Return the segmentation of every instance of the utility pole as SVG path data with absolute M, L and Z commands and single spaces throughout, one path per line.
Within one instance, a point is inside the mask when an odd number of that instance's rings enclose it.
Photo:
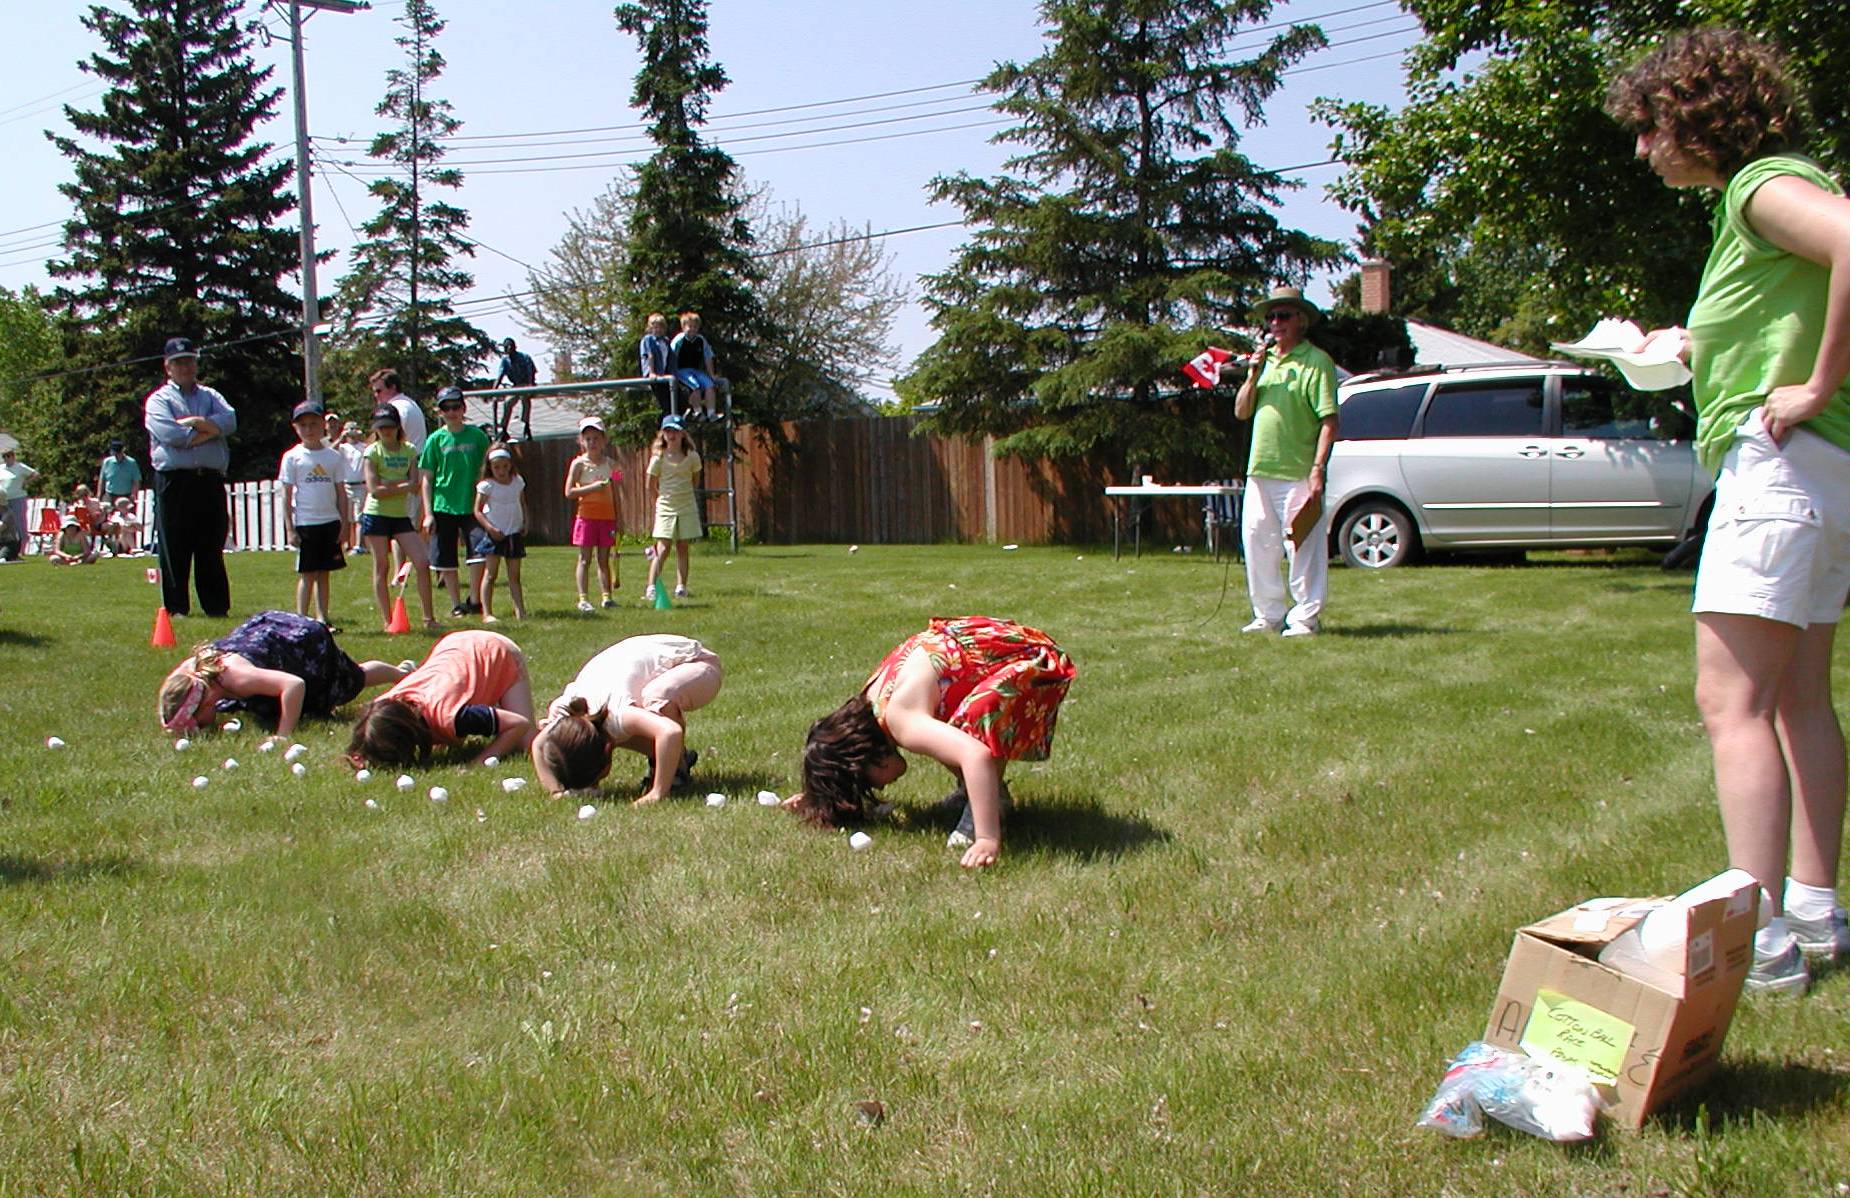
M 287 0 L 292 57 L 292 86 L 296 141 L 296 174 L 298 182 L 302 295 L 302 343 L 305 399 L 318 402 L 321 398 L 318 339 L 315 330 L 319 319 L 309 149 L 301 10 L 305 8 L 351 13 L 371 7 L 363 0 Z

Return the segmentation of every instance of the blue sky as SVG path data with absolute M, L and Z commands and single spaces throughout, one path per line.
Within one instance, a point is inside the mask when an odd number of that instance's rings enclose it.
M 1007 152 L 987 140 L 1001 125 L 967 85 L 1001 60 L 1026 61 L 1044 44 L 1036 6 L 1028 0 L 939 0 L 935 3 L 711 0 L 709 40 L 732 83 L 715 101 L 708 135 L 735 155 L 751 182 L 802 208 L 815 229 L 837 220 L 882 231 L 955 220 L 957 210 L 928 202 L 924 185 L 938 173 L 995 173 Z M 462 310 L 493 336 L 524 336 L 502 295 L 527 287 L 527 264 L 542 265 L 574 208 L 587 207 L 626 162 L 647 154 L 629 98 L 638 56 L 632 39 L 616 30 L 608 0 L 512 5 L 496 0 L 435 0 L 448 27 L 437 43 L 449 66 L 435 87 L 464 122 L 450 161 L 469 164 L 458 202 L 470 212 L 477 283 Z M 0 104 L 0 152 L 9 168 L 0 212 L 0 286 L 46 285 L 43 267 L 70 205 L 55 189 L 70 172 L 42 131 L 65 127 L 60 104 L 93 107 L 101 87 L 76 66 L 97 44 L 77 19 L 84 6 L 60 2 L 32 4 L 9 19 L 14 47 Z M 316 15 L 307 23 L 307 92 L 311 130 L 322 142 L 314 194 L 319 243 L 340 251 L 369 212 L 364 144 L 380 122 L 371 113 L 403 51 L 393 44 L 403 0 L 377 0 L 368 13 Z M 1318 95 L 1397 105 L 1402 101 L 1400 54 L 1416 40 L 1416 23 L 1391 0 L 1296 0 L 1276 11 L 1275 19 L 1320 20 L 1333 45 L 1302 64 L 1241 144 L 1255 162 L 1278 169 L 1327 159 L 1329 131 L 1310 122 L 1304 109 Z M 1318 167 L 1294 174 L 1307 185 L 1287 198 L 1280 218 L 1312 233 L 1348 241 L 1356 221 L 1322 195 L 1336 168 Z M 908 280 L 945 268 L 964 235 L 950 227 L 887 238 L 898 275 Z M 895 332 L 907 361 L 933 340 L 925 314 L 915 302 Z M 263 135 L 283 153 L 294 152 L 289 96 Z M 256 53 L 279 67 L 273 83 L 288 84 L 288 44 L 279 36 Z M 246 13 L 281 34 L 286 19 L 254 5 Z M 345 265 L 340 257 L 320 269 L 324 294 Z

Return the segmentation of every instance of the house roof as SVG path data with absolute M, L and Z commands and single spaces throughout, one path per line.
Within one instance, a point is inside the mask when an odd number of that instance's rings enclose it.
M 1543 360 L 1514 350 L 1436 326 L 1409 320 L 1404 323 L 1415 351 L 1414 364 L 1425 365 L 1453 366 L 1534 362 Z

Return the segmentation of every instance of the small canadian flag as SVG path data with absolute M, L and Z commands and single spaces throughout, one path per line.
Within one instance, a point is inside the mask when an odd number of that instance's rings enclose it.
M 1183 366 L 1182 371 L 1200 388 L 1212 388 L 1219 383 L 1219 366 L 1234 356 L 1232 351 L 1216 347 L 1210 347 Z

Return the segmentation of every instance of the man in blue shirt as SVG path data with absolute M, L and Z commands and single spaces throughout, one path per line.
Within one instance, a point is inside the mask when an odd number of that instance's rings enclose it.
M 122 439 L 112 439 L 109 445 L 109 454 L 101 461 L 94 494 L 107 506 L 113 506 L 114 500 L 121 498 L 136 499 L 142 480 L 138 463 L 124 452 L 125 444 Z
M 237 414 L 218 391 L 198 383 L 198 353 L 191 339 L 177 337 L 167 340 L 164 355 L 167 381 L 144 400 L 145 426 L 149 436 L 163 605 L 172 615 L 189 615 L 188 575 L 192 574 L 203 612 L 221 618 L 229 613 L 230 593 L 223 555 L 229 524 L 225 484 L 229 456 L 226 438 L 237 429 Z

